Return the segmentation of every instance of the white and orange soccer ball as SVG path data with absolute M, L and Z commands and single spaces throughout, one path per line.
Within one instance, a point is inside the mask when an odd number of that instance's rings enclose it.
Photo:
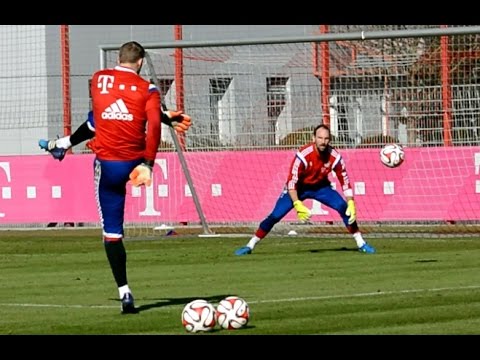
M 230 330 L 237 329 L 244 327 L 248 323 L 250 316 L 250 311 L 248 303 L 243 299 L 237 296 L 229 296 L 219 302 L 217 306 L 217 321 L 220 327 L 224 329 Z
M 405 154 L 404 150 L 402 146 L 397 144 L 386 144 L 380 151 L 380 159 L 382 163 L 386 166 L 390 168 L 395 168 L 399 166 L 404 162 L 405 158 Z
M 182 324 L 187 331 L 192 333 L 201 332 L 207 332 L 213 330 L 216 324 L 216 311 L 213 305 L 207 301 L 202 299 L 197 299 L 187 304 L 184 308 L 181 316 Z

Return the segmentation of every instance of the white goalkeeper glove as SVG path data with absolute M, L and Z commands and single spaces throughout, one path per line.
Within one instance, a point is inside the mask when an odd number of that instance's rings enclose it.
M 182 111 L 173 111 L 169 110 L 162 113 L 162 122 L 174 128 L 178 132 L 184 132 L 188 130 L 192 123 L 189 115 L 182 113 Z
M 140 185 L 150 186 L 152 181 L 152 167 L 144 163 L 143 163 L 136 166 L 129 175 L 130 180 L 133 186 L 139 187 Z
M 349 216 L 348 224 L 353 224 L 356 220 L 356 210 L 354 202 L 351 198 L 350 200 L 347 201 L 347 209 L 345 214 L 348 216 Z
M 311 213 L 309 209 L 303 205 L 302 201 L 301 200 L 297 200 L 293 202 L 294 207 L 297 212 L 297 216 L 300 221 L 302 222 L 306 222 L 310 219 Z

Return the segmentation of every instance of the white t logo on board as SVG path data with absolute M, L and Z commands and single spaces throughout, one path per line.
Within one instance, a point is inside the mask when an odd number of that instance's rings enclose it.
M 10 163 L 8 162 L 0 162 L 0 169 L 1 169 L 5 172 L 7 179 L 8 182 L 11 182 L 10 165 Z M 0 212 L 0 217 L 5 217 L 5 213 Z M 8 188 L 4 188 L 2 190 L 3 193 L 4 189 L 6 190 Z M 9 191 L 9 188 L 8 189 Z
M 161 212 L 156 210 L 154 206 L 154 180 L 153 182 L 154 177 L 154 173 L 152 171 L 152 184 L 149 186 L 145 186 L 145 197 L 146 201 L 145 205 L 145 209 L 138 214 L 141 216 L 160 216 Z M 166 159 L 155 159 L 155 164 L 159 165 L 161 172 L 163 176 L 163 179 L 168 180 L 167 163 Z

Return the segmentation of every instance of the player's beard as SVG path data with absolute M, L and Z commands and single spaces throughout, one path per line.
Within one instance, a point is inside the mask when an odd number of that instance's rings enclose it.
M 321 146 L 317 146 L 318 151 L 321 153 L 325 152 L 327 149 L 328 145 L 319 145 Z

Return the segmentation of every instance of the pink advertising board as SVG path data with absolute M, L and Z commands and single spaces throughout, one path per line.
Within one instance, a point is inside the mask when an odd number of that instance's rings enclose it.
M 480 220 L 480 147 L 436 148 L 406 148 L 406 161 L 397 169 L 388 169 L 379 162 L 378 149 L 358 149 L 341 151 L 346 163 L 350 178 L 353 183 L 359 221 Z M 46 154 L 30 156 L 0 156 L 0 224 L 67 222 L 98 222 L 98 213 L 94 194 L 93 173 L 93 155 L 69 155 L 61 162 L 56 161 Z M 247 151 L 243 152 L 189 152 L 185 154 L 198 196 L 207 221 L 214 223 L 256 222 L 262 220 L 272 209 L 286 179 L 288 168 L 295 151 Z M 154 184 L 147 188 L 134 188 L 127 186 L 126 220 L 130 222 L 198 222 L 199 218 L 179 162 L 175 153 L 158 153 L 154 173 Z M 338 214 L 318 203 L 308 200 L 304 203 L 313 210 L 312 221 L 339 221 Z M 295 214 L 292 210 L 284 220 L 295 220 Z M 338 182 L 332 177 L 332 182 L 339 188 Z

